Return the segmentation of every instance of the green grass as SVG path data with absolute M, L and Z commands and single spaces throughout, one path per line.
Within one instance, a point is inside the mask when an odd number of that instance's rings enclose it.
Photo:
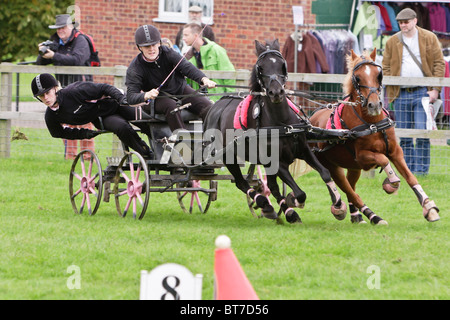
M 151 194 L 149 207 L 143 220 L 135 220 L 131 217 L 119 218 L 114 203 L 102 203 L 96 216 L 77 215 L 72 210 L 68 194 L 68 184 L 71 162 L 62 160 L 62 142 L 58 139 L 49 139 L 45 130 L 23 129 L 30 141 L 13 141 L 11 158 L 0 160 L 0 299 L 139 299 L 140 270 L 151 270 L 161 264 L 171 262 L 184 265 L 195 274 L 203 274 L 203 299 L 212 299 L 214 287 L 214 239 L 221 234 L 227 234 L 231 238 L 233 250 L 259 297 L 270 300 L 307 299 L 450 299 L 448 209 L 450 204 L 448 175 L 435 174 L 419 178 L 420 184 L 441 209 L 439 222 L 429 223 L 422 217 L 422 211 L 414 194 L 404 181 L 397 195 L 386 195 L 381 187 L 385 174 L 376 174 L 375 178 L 362 178 L 358 185 L 358 191 L 369 207 L 389 222 L 389 226 L 352 225 L 348 217 L 343 221 L 334 220 L 330 212 L 330 199 L 325 186 L 314 171 L 297 180 L 308 196 L 305 209 L 297 211 L 303 219 L 303 225 L 276 224 L 266 219 L 254 219 L 247 208 L 244 195 L 229 181 L 220 181 L 218 199 L 205 215 L 195 212 L 191 215 L 181 212 L 174 193 Z M 67 282 L 71 274 L 66 271 L 72 265 L 79 266 L 81 274 L 81 289 L 68 289 Z M 110 135 L 102 135 L 95 140 L 102 161 L 109 153 Z M 367 283 L 372 274 L 367 271 L 372 265 L 380 269 L 380 289 L 369 289 Z

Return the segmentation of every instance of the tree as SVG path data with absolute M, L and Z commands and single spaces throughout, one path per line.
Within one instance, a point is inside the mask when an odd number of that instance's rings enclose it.
M 48 26 L 55 23 L 55 18 L 56 14 L 68 13 L 72 15 L 74 0 L 0 0 L 0 7 L 2 8 L 0 12 L 0 61 L 23 61 L 24 59 L 38 54 L 38 44 L 48 39 L 54 31 L 49 29 Z

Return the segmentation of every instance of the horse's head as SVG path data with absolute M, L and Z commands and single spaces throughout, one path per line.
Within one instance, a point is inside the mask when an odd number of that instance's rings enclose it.
M 376 49 L 374 49 L 370 55 L 365 51 L 361 56 L 356 55 L 352 49 L 351 54 L 347 56 L 347 64 L 349 72 L 344 85 L 344 91 L 346 95 L 350 95 L 360 102 L 363 111 L 366 107 L 368 116 L 376 116 L 381 115 L 383 103 L 381 98 L 382 78 L 382 67 L 374 62 L 376 55 Z
M 285 100 L 285 84 L 287 80 L 287 65 L 285 60 L 279 50 L 281 48 L 277 39 L 272 42 L 268 42 L 264 45 L 255 39 L 256 53 L 258 58 L 251 76 L 251 90 L 257 92 L 263 90 L 270 99 L 272 103 L 279 103 Z

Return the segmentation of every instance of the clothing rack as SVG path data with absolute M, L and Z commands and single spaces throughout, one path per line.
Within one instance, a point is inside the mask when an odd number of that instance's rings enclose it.
M 349 28 L 350 24 L 302 24 L 300 25 L 295 25 L 295 52 L 299 51 L 298 50 L 298 36 L 299 28 L 315 28 L 315 29 L 319 27 L 322 28 Z M 295 55 L 294 60 L 294 70 L 297 70 L 298 63 L 297 59 L 297 55 Z M 296 87 L 296 84 L 293 85 Z

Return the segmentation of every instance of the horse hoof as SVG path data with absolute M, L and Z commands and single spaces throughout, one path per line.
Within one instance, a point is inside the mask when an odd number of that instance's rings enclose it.
M 268 219 L 276 220 L 278 218 L 278 214 L 275 211 L 272 206 L 268 205 L 270 206 L 266 206 L 262 211 L 263 216 Z
M 351 223 L 356 224 L 367 224 L 365 220 L 363 220 L 363 218 L 361 214 L 357 214 L 355 215 L 351 215 Z
M 286 221 L 292 224 L 297 223 L 302 224 L 301 218 L 299 216 L 295 211 L 295 210 L 292 209 L 285 213 L 286 219 Z
M 375 215 L 371 220 L 370 219 L 371 224 L 376 225 L 388 225 L 388 222 L 379 217 Z
M 386 178 L 383 183 L 383 189 L 386 193 L 391 194 L 396 194 L 398 190 L 400 185 L 400 181 L 398 182 L 391 183 L 388 178 Z
M 438 214 L 439 210 L 435 204 L 434 201 L 428 201 L 423 207 L 423 214 L 426 220 L 430 222 L 434 222 L 440 220 L 440 216 Z
M 303 209 L 305 205 L 305 202 L 301 203 L 298 202 L 298 201 L 293 194 L 294 193 L 289 193 L 286 198 L 285 200 L 288 207 L 297 207 L 301 209 Z
M 347 207 L 345 203 L 341 201 L 341 205 L 339 206 L 332 205 L 331 208 L 331 212 L 333 215 L 337 220 L 341 220 L 345 219 L 347 212 Z
M 434 222 L 440 220 L 440 216 L 438 214 L 437 210 L 433 208 L 432 209 L 431 208 L 426 216 L 425 214 L 425 219 L 430 222 Z

